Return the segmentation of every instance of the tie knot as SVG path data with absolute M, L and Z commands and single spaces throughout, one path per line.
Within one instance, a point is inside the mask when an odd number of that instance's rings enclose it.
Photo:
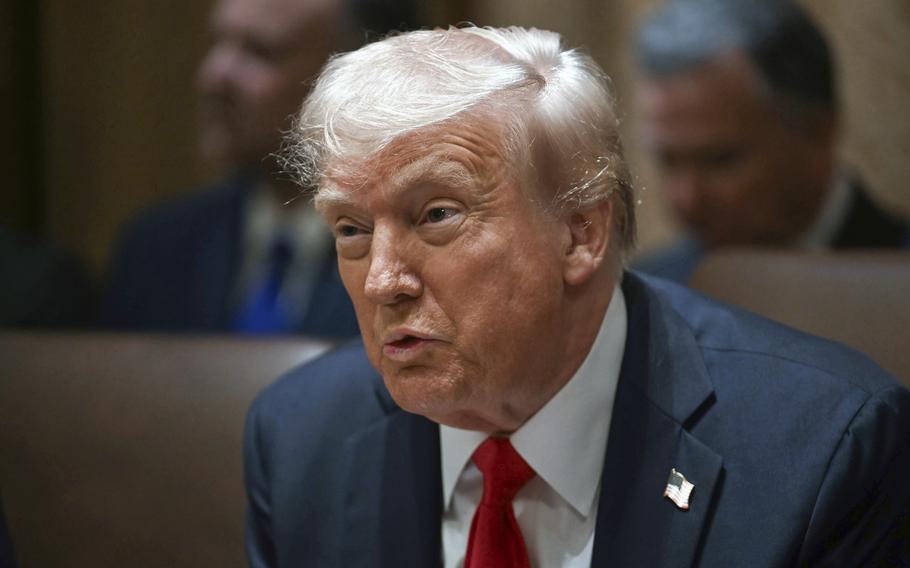
M 293 260 L 294 254 L 294 247 L 289 237 L 284 234 L 279 234 L 271 242 L 269 250 L 269 261 L 272 266 L 287 266 Z
M 519 490 L 535 475 L 533 470 L 514 448 L 507 438 L 490 437 L 479 446 L 473 455 L 473 460 L 483 475 L 484 482 L 483 503 L 490 504 L 510 504 Z

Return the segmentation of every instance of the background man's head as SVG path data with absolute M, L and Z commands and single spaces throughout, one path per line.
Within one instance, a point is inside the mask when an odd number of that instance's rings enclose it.
M 280 147 L 283 137 L 308 90 L 311 82 L 332 53 L 356 48 L 368 38 L 384 35 L 390 30 L 414 25 L 414 4 L 408 1 L 374 0 L 219 0 L 214 6 L 211 17 L 212 46 L 198 69 L 197 85 L 201 101 L 201 121 L 200 144 L 205 157 L 226 168 L 257 168 L 276 169 L 271 157 Z
M 656 158 L 662 187 L 679 219 L 708 247 L 735 244 L 789 244 L 809 228 L 820 208 L 829 185 L 835 161 L 837 105 L 833 62 L 825 38 L 800 7 L 786 0 L 672 0 L 645 21 L 637 36 L 636 53 L 643 79 L 638 95 L 643 114 L 646 142 Z
M 631 185 L 617 135 L 615 115 L 605 78 L 590 58 L 562 47 L 558 34 L 536 30 L 467 28 L 416 32 L 389 38 L 333 60 L 324 70 L 300 113 L 293 155 L 305 186 L 319 187 L 316 202 L 335 233 L 341 274 L 355 307 L 368 354 L 400 406 L 452 425 L 493 431 L 515 429 L 571 377 L 595 337 L 623 257 L 634 241 L 634 217 Z

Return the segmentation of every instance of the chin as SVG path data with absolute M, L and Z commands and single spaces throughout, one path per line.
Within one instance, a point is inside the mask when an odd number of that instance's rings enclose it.
M 462 383 L 427 367 L 407 367 L 402 369 L 384 370 L 382 374 L 384 382 L 394 401 L 404 410 L 430 418 L 452 414 L 461 404 L 465 397 Z
M 501 431 L 501 427 L 486 419 L 477 407 L 476 401 L 472 401 L 469 394 L 471 390 L 464 381 L 422 368 L 422 369 L 409 368 L 396 372 L 383 374 L 384 381 L 393 399 L 399 407 L 408 412 L 422 416 L 436 423 L 455 428 L 480 431 L 491 433 Z

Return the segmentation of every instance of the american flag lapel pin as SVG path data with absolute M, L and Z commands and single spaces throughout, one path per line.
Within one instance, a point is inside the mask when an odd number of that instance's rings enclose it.
M 673 468 L 671 470 L 663 496 L 668 498 L 680 509 L 685 510 L 689 510 L 689 498 L 694 488 L 694 484 L 688 481 L 682 473 Z

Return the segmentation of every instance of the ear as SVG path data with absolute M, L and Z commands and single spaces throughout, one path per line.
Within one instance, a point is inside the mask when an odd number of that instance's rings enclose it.
M 833 112 L 823 112 L 811 122 L 811 151 L 809 167 L 820 185 L 827 185 L 836 166 L 838 147 L 839 124 L 837 118 Z
M 819 144 L 823 146 L 833 147 L 836 143 L 839 136 L 840 128 L 839 120 L 837 114 L 831 110 L 820 110 L 809 118 L 806 127 L 807 133 L 811 137 Z
M 608 252 L 612 233 L 612 200 L 606 200 L 588 209 L 569 213 L 565 220 L 568 229 L 569 243 L 565 251 L 564 268 L 564 282 L 570 286 L 576 286 L 584 283 L 596 272 L 605 260 Z

